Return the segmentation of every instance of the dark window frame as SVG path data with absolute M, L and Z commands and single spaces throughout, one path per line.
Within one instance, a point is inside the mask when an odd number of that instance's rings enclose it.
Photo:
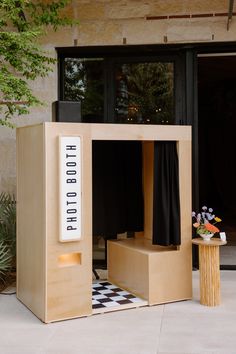
M 62 101 L 64 100 L 64 59 L 67 58 L 104 58 L 104 118 L 103 123 L 114 123 L 115 91 L 115 82 L 114 78 L 115 72 L 115 65 L 123 63 L 158 62 L 169 62 L 174 64 L 174 90 L 173 94 L 174 98 L 174 111 L 173 124 L 183 124 L 185 115 L 185 104 L 183 92 L 185 89 L 185 80 L 183 79 L 185 75 L 185 67 L 184 63 L 185 59 L 184 52 L 175 49 L 173 52 L 163 52 L 156 46 L 115 46 L 93 47 L 79 47 L 57 48 L 58 54 L 58 99 Z

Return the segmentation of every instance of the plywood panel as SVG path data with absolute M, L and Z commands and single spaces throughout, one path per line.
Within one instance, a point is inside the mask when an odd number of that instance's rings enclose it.
M 144 141 L 167 140 L 173 141 L 184 140 L 191 140 L 191 129 L 186 126 L 154 125 L 139 125 L 131 124 L 133 125 L 123 124 L 91 124 L 91 136 L 92 140 L 139 140 Z
M 192 298 L 192 278 L 191 255 L 191 245 L 185 245 L 180 246 L 180 250 L 159 253 L 155 255 L 154 254 L 150 255 L 150 262 L 149 273 L 150 279 L 149 281 L 150 287 L 149 305 L 183 300 Z
M 150 241 L 146 240 L 127 239 L 120 241 L 108 241 L 108 271 L 109 280 L 137 295 L 144 298 L 151 305 L 188 299 L 192 298 L 192 282 L 191 259 L 191 242 L 180 247 L 179 251 L 176 247 L 168 247 L 152 245 Z
M 41 319 L 45 321 L 45 262 L 46 258 L 45 237 L 45 206 L 44 151 L 44 128 L 41 124 L 33 127 L 22 128 L 17 130 L 17 276 L 17 297 Z
M 82 125 L 78 128 L 77 124 L 53 124 L 47 123 L 45 140 L 47 153 L 46 158 L 46 224 L 47 246 L 47 267 L 46 271 L 47 281 L 47 302 L 46 306 L 47 310 L 46 317 L 47 322 L 63 319 L 89 315 L 92 313 L 91 289 L 92 277 L 92 195 L 92 149 L 89 125 Z M 58 152 L 59 136 L 74 136 L 72 135 L 81 136 L 82 160 L 82 164 L 81 168 L 82 174 L 82 209 L 81 213 L 82 217 L 82 239 L 79 241 L 67 242 L 63 243 L 59 242 L 59 184 L 58 173 L 59 169 Z M 69 254 L 71 253 L 80 253 L 80 264 L 72 264 L 71 266 L 61 267 L 58 263 L 58 257 L 64 254 Z
M 115 241 L 108 241 L 108 277 L 109 281 L 117 285 L 146 300 L 150 299 L 149 298 L 149 290 L 148 267 L 148 258 L 146 254 L 141 252 L 138 252 L 134 249 L 125 246 L 125 242 Z
M 192 228 L 192 220 L 191 216 L 192 204 L 192 164 L 191 159 L 192 153 L 191 144 L 191 140 L 187 141 L 179 141 L 178 144 L 179 169 L 179 176 L 180 194 L 181 216 L 181 243 L 187 242 L 191 242 Z

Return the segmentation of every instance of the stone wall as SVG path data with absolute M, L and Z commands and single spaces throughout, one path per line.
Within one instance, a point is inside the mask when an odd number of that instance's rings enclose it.
M 75 39 L 78 45 L 122 45 L 124 37 L 127 44 L 141 44 L 170 43 L 206 41 L 231 41 L 235 40 L 236 19 L 232 21 L 230 31 L 226 30 L 227 24 L 228 0 L 194 1 L 166 0 L 149 0 L 144 1 L 130 0 L 118 1 L 114 0 L 78 1 L 75 0 L 66 13 L 80 21 L 80 25 L 72 29 L 68 29 L 61 31 L 64 33 L 51 34 L 48 38 L 47 43 L 53 43 L 58 46 L 73 45 Z M 183 18 L 180 16 L 190 16 Z
M 80 20 L 80 24 L 77 26 L 64 28 L 55 33 L 51 30 L 43 41 L 44 48 L 49 51 L 52 56 L 56 56 L 55 47 L 78 46 L 108 45 L 139 44 L 156 44 L 204 42 L 236 41 L 236 18 L 231 21 L 229 31 L 227 31 L 227 16 L 229 1 L 225 0 L 150 0 L 143 1 L 139 0 L 74 0 L 65 12 L 70 16 Z M 15 119 L 17 125 L 35 124 L 39 122 L 51 120 L 51 103 L 57 99 L 57 65 L 48 78 L 37 80 L 33 85 L 35 93 L 45 102 L 44 106 L 33 109 L 28 117 Z M 15 168 L 15 132 L 0 126 L 0 191 L 15 192 L 16 177 Z

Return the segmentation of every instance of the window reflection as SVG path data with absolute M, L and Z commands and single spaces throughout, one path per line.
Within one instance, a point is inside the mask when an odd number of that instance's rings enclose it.
M 97 58 L 88 59 L 72 58 L 65 58 L 64 65 L 64 100 L 69 101 L 81 101 L 81 106 L 82 122 L 100 122 L 104 120 L 104 96 L 103 63 L 103 59 Z
M 147 124 L 174 124 L 174 66 L 173 62 L 144 62 L 116 63 L 112 60 L 101 58 L 64 58 L 64 64 L 63 87 L 63 100 L 68 101 L 81 101 L 81 113 L 83 122 L 107 122 L 124 123 Z M 109 63 L 108 68 L 104 63 Z
M 133 63 L 117 65 L 116 70 L 116 88 L 115 111 L 115 122 L 124 123 L 165 124 L 173 123 L 174 119 L 173 109 L 174 97 L 174 67 L 173 63 L 159 63 Z

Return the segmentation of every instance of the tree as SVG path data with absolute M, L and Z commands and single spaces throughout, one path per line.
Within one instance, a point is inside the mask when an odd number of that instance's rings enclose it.
M 72 0 L 1 0 L 0 5 L 0 125 L 12 126 L 11 119 L 14 115 L 28 114 L 31 106 L 42 104 L 39 100 L 33 93 L 30 87 L 30 81 L 34 81 L 37 77 L 45 77 L 52 70 L 52 66 L 57 60 L 49 56 L 42 48 L 39 43 L 39 39 L 46 34 L 46 28 L 50 26 L 56 31 L 58 27 L 75 24 L 76 22 L 63 15 L 63 11 L 69 4 Z

